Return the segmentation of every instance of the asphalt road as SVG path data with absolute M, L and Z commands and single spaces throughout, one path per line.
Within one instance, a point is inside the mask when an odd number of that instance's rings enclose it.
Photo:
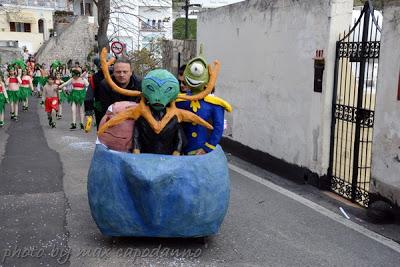
M 79 130 L 69 132 L 70 116 L 66 104 L 63 120 L 57 122 L 56 130 L 48 127 L 45 113 L 39 109 L 23 115 L 18 123 L 13 123 L 0 131 L 0 154 L 3 158 L 0 167 L 0 266 L 56 266 L 60 264 L 67 266 L 265 266 L 400 266 L 400 245 L 372 232 L 357 224 L 355 220 L 348 220 L 326 205 L 322 196 L 314 197 L 316 204 L 308 199 L 312 190 L 263 172 L 256 168 L 231 157 L 231 196 L 229 210 L 219 234 L 205 240 L 199 239 L 108 238 L 99 232 L 90 214 L 86 189 L 87 173 L 94 147 L 95 133 L 86 134 Z M 44 251 L 41 257 L 36 253 L 22 255 L 22 250 L 33 246 Z M 21 253 L 15 252 L 14 248 L 21 248 Z M 279 187 L 268 181 L 277 181 Z M 32 100 L 31 105 L 38 107 Z
M 50 149 L 45 138 L 38 116 L 36 101 L 30 104 L 30 112 L 20 113 L 20 122 L 10 122 L 8 110 L 6 114 L 6 127 L 0 130 L 0 150 L 2 157 L 0 169 L 0 265 L 9 266 L 39 266 L 40 264 L 54 266 L 58 264 L 58 258 L 62 261 L 62 255 L 56 251 L 68 251 L 67 240 L 67 232 L 65 226 L 66 200 L 63 189 L 63 168 L 58 153 Z

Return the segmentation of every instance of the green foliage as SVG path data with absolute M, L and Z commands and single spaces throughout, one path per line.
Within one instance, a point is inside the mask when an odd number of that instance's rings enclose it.
M 185 0 L 172 0 L 172 6 L 174 10 L 178 9 L 181 10 L 181 8 L 184 4 L 185 6 Z
M 383 8 L 384 1 L 385 2 L 389 1 L 387 0 L 373 0 L 372 2 L 371 0 L 372 6 L 373 4 L 374 9 L 378 10 L 382 10 Z M 363 6 L 365 2 L 369 1 L 367 0 L 354 0 L 354 6 Z
M 135 74 L 142 77 L 149 71 L 158 67 L 157 61 L 147 48 L 142 48 L 144 49 L 134 51 L 129 54 L 130 59 L 131 58 L 133 65 L 133 69 Z
M 181 39 L 181 40 L 185 39 L 185 18 L 179 18 L 175 20 L 173 24 L 173 38 L 176 39 Z M 197 20 L 195 19 L 189 19 L 188 22 L 188 39 L 196 39 L 197 35 Z
M 95 55 L 96 57 L 96 52 L 93 50 L 91 50 L 88 54 L 86 60 L 88 61 L 86 62 L 91 62 L 94 57 Z
M 146 47 L 129 53 L 128 55 L 133 65 L 133 69 L 135 74 L 139 76 L 144 77 L 149 71 L 157 68 L 161 68 L 161 47 L 162 39 L 152 39 Z
M 364 4 L 364 0 L 354 0 L 354 6 L 363 6 Z

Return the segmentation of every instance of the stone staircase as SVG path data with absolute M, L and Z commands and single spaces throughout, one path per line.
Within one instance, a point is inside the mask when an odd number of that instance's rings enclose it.
M 37 62 L 49 64 L 56 59 L 66 63 L 70 58 L 73 62 L 78 61 L 82 63 L 86 62 L 88 55 L 98 43 L 95 40 L 95 36 L 97 32 L 97 27 L 95 23 L 90 23 L 89 18 L 85 16 L 77 16 L 69 26 L 65 27 L 63 31 L 56 36 L 51 38 L 43 44 L 36 54 Z

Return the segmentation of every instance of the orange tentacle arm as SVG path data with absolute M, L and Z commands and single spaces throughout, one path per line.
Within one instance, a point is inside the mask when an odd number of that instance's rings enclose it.
M 218 75 L 221 67 L 220 62 L 216 60 L 216 61 L 213 62 L 215 66 L 209 65 L 208 67 L 210 78 L 205 90 L 199 94 L 193 95 L 179 94 L 177 98 L 190 101 L 194 101 L 198 100 L 203 99 L 208 95 L 209 95 L 215 86 Z
M 141 108 L 142 107 L 139 106 L 131 108 L 119 113 L 114 117 L 101 126 L 98 132 L 99 136 L 103 134 L 107 129 L 117 125 L 126 120 L 137 120 L 141 115 Z
M 134 96 L 132 97 L 140 96 L 141 92 L 137 90 L 130 90 L 124 89 L 115 84 L 111 77 L 110 73 L 109 72 L 109 66 L 115 62 L 115 58 L 113 58 L 109 61 L 107 63 L 106 57 L 107 59 L 107 50 L 108 49 L 104 48 L 103 49 L 100 56 L 101 68 L 105 77 L 105 79 L 107 83 L 112 89 L 120 94 L 127 96 Z
M 181 122 L 193 122 L 203 126 L 210 130 L 213 130 L 213 126 L 203 119 L 192 112 L 176 108 L 175 101 L 173 102 L 171 102 L 170 107 L 172 113 L 178 117 L 178 121 Z
M 213 126 L 203 119 L 195 114 L 195 113 L 189 111 L 178 109 L 178 113 L 177 115 L 179 122 L 183 121 L 184 122 L 193 122 L 203 126 L 210 130 L 213 130 Z

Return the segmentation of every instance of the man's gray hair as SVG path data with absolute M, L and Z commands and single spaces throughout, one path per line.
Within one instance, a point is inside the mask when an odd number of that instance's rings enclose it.
M 115 61 L 115 63 L 113 64 L 124 63 L 129 64 L 131 67 L 132 69 L 132 64 L 129 58 L 124 56 L 119 58 Z

